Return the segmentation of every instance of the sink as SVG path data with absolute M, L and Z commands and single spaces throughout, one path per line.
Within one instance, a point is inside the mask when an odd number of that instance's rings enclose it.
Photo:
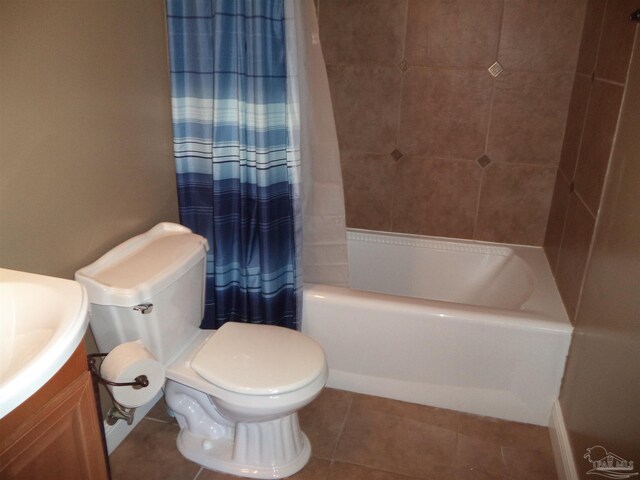
M 85 288 L 74 281 L 0 268 L 0 418 L 5 416 L 43 386 L 66 362 L 82 340 L 88 324 L 88 302 Z

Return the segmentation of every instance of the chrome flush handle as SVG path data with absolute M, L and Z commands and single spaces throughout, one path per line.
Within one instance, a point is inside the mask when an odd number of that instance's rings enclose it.
M 153 304 L 149 303 L 143 303 L 145 304 L 140 304 L 133 307 L 133 310 L 140 312 L 142 314 L 148 314 L 152 312 L 153 308 Z

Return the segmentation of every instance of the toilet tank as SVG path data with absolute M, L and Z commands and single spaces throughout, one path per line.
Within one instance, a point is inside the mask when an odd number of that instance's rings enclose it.
M 91 264 L 77 271 L 74 278 L 86 287 L 90 304 L 90 326 L 100 351 L 105 353 L 122 343 L 139 339 L 165 365 L 173 361 L 197 334 L 204 312 L 204 299 L 207 241 L 187 228 L 173 223 L 160 223 L 147 232 L 132 238 L 119 245 Z

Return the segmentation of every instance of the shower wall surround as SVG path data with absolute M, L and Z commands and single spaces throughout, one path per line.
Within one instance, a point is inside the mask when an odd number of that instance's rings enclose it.
M 588 0 L 584 27 L 565 134 L 544 245 L 546 253 L 568 313 L 573 321 L 577 311 L 597 218 L 600 214 L 601 198 L 607 170 L 610 162 L 616 128 L 625 89 L 629 87 L 627 75 L 632 55 L 632 50 L 637 29 L 637 23 L 629 21 L 629 13 L 640 7 L 640 0 Z
M 317 0 L 321 39 L 329 76 L 339 138 L 349 227 L 523 244 L 540 245 L 543 241 L 559 161 L 585 10 L 585 0 Z M 496 61 L 503 70 L 496 78 L 488 70 Z

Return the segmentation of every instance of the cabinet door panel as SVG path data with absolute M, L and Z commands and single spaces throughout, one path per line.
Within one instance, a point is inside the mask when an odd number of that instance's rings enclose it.
M 41 411 L 32 413 L 37 417 L 31 428 L 27 431 L 8 448 L 0 454 L 0 479 L 10 479 L 14 480 L 42 478 L 63 479 L 108 479 L 94 399 L 90 372 L 85 372 L 47 403 Z

